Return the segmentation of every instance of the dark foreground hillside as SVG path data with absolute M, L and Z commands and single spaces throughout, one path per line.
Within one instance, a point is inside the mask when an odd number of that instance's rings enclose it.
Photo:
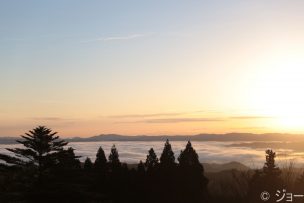
M 9 149 L 15 156 L 0 154 L 1 163 L 0 170 L 0 202 L 105 202 L 112 203 L 116 202 L 179 203 L 201 203 L 208 202 L 255 203 L 262 202 L 260 193 L 267 191 L 270 195 L 268 202 L 278 202 L 275 195 L 280 189 L 295 193 L 300 193 L 304 185 L 304 176 L 299 172 L 295 173 L 293 166 L 291 165 L 283 169 L 278 168 L 275 163 L 276 154 L 271 150 L 266 150 L 266 161 L 264 167 L 258 170 L 238 170 L 230 169 L 229 165 L 223 166 L 223 170 L 204 170 L 204 166 L 200 163 L 197 154 L 189 141 L 176 160 L 168 139 L 165 143 L 163 151 L 158 159 L 152 147 L 148 152 L 146 160 L 132 167 L 120 162 L 118 150 L 113 145 L 110 154 L 107 158 L 101 146 L 96 154 L 96 158 L 93 163 L 88 157 L 84 163 L 80 163 L 72 148 L 64 149 L 67 143 L 46 127 L 40 126 L 25 134 L 18 142 L 22 144 L 24 148 Z M 301 202 L 303 199 L 295 199 L 294 202 Z M 210 169 L 215 166 L 205 165 Z

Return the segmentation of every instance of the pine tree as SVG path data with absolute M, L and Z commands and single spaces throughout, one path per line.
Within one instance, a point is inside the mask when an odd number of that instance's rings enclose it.
M 84 169 L 89 170 L 91 170 L 93 168 L 93 164 L 90 158 L 88 157 L 87 157 L 84 163 Z
M 266 161 L 263 168 L 263 171 L 266 176 L 277 177 L 281 174 L 281 173 L 280 169 L 276 166 L 275 162 L 276 154 L 273 150 L 269 149 L 265 151 L 266 153 Z
M 104 150 L 103 151 L 102 147 L 99 147 L 98 152 L 97 150 L 96 158 L 94 164 L 94 168 L 102 170 L 105 170 L 107 165 L 107 161 Z
M 174 152 L 172 150 L 171 143 L 170 145 L 168 138 L 165 143 L 165 145 L 162 153 L 160 158 L 160 162 L 161 166 L 169 167 L 175 165 L 175 161 Z
M 147 170 L 149 170 L 153 169 L 158 166 L 159 162 L 159 161 L 156 154 L 155 153 L 153 148 L 151 148 L 148 153 L 150 153 L 147 156 L 146 160 L 145 165 L 147 168 Z
M 2 154 L 0 154 L 0 159 L 6 161 L 6 163 L 18 166 L 23 167 L 31 165 L 37 167 L 40 175 L 45 169 L 49 168 L 57 163 L 59 154 L 65 150 L 62 148 L 68 144 L 68 142 L 59 139 L 59 136 L 56 136 L 57 132 L 52 132 L 52 130 L 43 126 L 39 126 L 21 136 L 24 140 L 17 140 L 18 143 L 22 144 L 25 148 L 6 149 L 9 151 L 14 153 L 15 157 L 10 156 Z
M 80 162 L 78 158 L 80 158 L 80 156 L 76 156 L 72 147 L 70 147 L 66 150 L 64 150 L 58 154 L 58 162 L 57 166 L 65 168 L 80 168 Z
M 265 151 L 266 155 L 266 161 L 262 170 L 256 170 L 249 182 L 248 195 L 252 202 L 256 202 L 261 200 L 260 199 L 259 194 L 260 196 L 261 191 L 266 191 L 270 193 L 271 194 L 275 194 L 277 189 L 280 188 L 284 187 L 283 184 L 282 178 L 280 177 L 281 171 L 276 165 L 275 162 L 276 154 L 273 150 L 269 149 Z M 275 199 L 271 199 L 267 202 L 275 202 Z
M 114 144 L 111 149 L 111 152 L 109 156 L 109 163 L 112 168 L 112 170 L 115 169 L 119 168 L 121 165 L 121 163 L 119 159 L 119 155 L 117 150 Z
M 199 160 L 198 155 L 195 150 L 194 150 L 190 141 L 189 140 L 186 146 L 185 150 L 182 150 L 178 158 L 179 163 L 180 167 L 185 168 L 194 168 L 199 170 L 203 170 L 203 166 L 200 164 Z
M 182 150 L 178 158 L 179 164 L 178 170 L 179 172 L 179 177 L 180 185 L 179 189 L 183 195 L 180 196 L 183 202 L 187 201 L 192 202 L 204 202 L 207 198 L 207 189 L 208 179 L 204 175 L 203 165 L 199 162 L 199 158 L 190 141 L 189 140 L 184 150 Z M 188 199 L 182 199 L 186 197 Z

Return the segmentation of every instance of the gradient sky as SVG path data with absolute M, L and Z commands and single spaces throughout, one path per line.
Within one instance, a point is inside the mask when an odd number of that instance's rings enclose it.
M 258 1 L 154 1 L 69 1 L 65 0 L 40 1 L 0 1 L 0 136 L 17 136 L 38 125 L 46 125 L 59 132 L 63 136 L 89 136 L 104 133 L 116 133 L 132 135 L 141 134 L 182 134 L 244 132 L 281 132 L 304 133 L 304 13 L 304 1 Z

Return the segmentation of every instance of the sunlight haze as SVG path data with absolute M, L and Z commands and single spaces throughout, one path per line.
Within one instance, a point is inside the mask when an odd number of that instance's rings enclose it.
M 304 18 L 303 13 L 304 1 L 211 1 L 101 1 L 90 1 L 84 4 L 79 1 L 0 1 L 0 136 L 17 136 L 38 125 L 45 125 L 59 132 L 61 136 L 91 136 L 101 134 L 114 133 L 128 135 L 159 135 L 242 132 L 257 133 L 279 132 L 294 133 L 304 133 Z

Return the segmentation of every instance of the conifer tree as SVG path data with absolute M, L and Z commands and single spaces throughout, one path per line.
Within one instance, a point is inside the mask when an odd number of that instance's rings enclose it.
M 178 158 L 179 163 L 180 167 L 185 168 L 194 168 L 199 170 L 203 170 L 203 166 L 200 164 L 199 160 L 198 155 L 195 150 L 194 150 L 190 141 L 189 140 L 186 146 L 185 150 L 182 150 Z
M 165 143 L 165 145 L 162 153 L 160 158 L 160 162 L 161 166 L 171 166 L 175 165 L 175 161 L 174 152 L 172 150 L 171 143 L 170 145 L 168 138 Z
M 159 161 L 156 154 L 155 153 L 153 148 L 151 148 L 148 153 L 150 153 L 147 156 L 146 160 L 145 165 L 147 168 L 147 170 L 150 170 L 158 166 L 159 162 Z
M 178 158 L 179 164 L 179 181 L 181 182 L 179 190 L 180 189 L 184 195 L 183 195 L 179 198 L 184 200 L 182 201 L 197 202 L 205 202 L 203 201 L 207 199 L 207 189 L 208 179 L 204 176 L 204 172 L 202 164 L 199 162 L 199 158 L 190 141 L 189 140 L 184 150 L 182 150 Z M 182 199 L 186 197 L 185 196 L 189 198 L 187 199 Z
M 267 150 L 266 151 L 266 161 L 263 168 L 263 171 L 266 176 L 277 177 L 281 174 L 281 173 L 280 169 L 276 166 L 275 162 L 276 154 L 273 150 L 269 149 Z
M 60 153 L 64 151 L 63 147 L 69 143 L 65 141 L 58 138 L 60 136 L 56 136 L 57 132 L 52 132 L 52 130 L 43 126 L 39 126 L 21 136 L 24 139 L 16 141 L 24 146 L 24 148 L 6 149 L 11 152 L 14 153 L 15 157 L 10 156 L 2 154 L 0 154 L 0 159 L 4 160 L 6 163 L 22 167 L 31 165 L 38 168 L 39 174 L 46 169 L 49 168 L 58 162 L 58 158 Z
M 72 147 L 70 147 L 66 150 L 64 150 L 58 154 L 58 164 L 56 164 L 60 167 L 67 168 L 80 168 L 80 162 L 78 158 L 80 158 L 80 156 L 76 156 Z
M 93 168 L 93 164 L 90 158 L 88 157 L 87 157 L 84 163 L 84 169 L 89 170 Z
M 103 151 L 102 147 L 99 147 L 98 152 L 97 150 L 96 158 L 94 164 L 94 168 L 102 170 L 105 170 L 107 165 L 107 161 L 104 150 Z
M 109 163 L 112 168 L 112 170 L 115 169 L 119 168 L 121 165 L 121 163 L 119 159 L 119 155 L 117 150 L 114 144 L 111 149 L 111 152 L 109 156 Z
M 266 161 L 262 170 L 256 170 L 249 182 L 248 195 L 252 202 L 257 202 L 257 200 L 260 200 L 259 195 L 262 191 L 266 191 L 270 193 L 270 194 L 275 193 L 278 188 L 282 188 L 283 186 L 283 182 L 281 176 L 280 178 L 281 170 L 276 166 L 275 162 L 276 154 L 273 150 L 269 149 L 265 151 L 266 155 Z M 269 202 L 275 202 L 275 200 L 270 198 Z

